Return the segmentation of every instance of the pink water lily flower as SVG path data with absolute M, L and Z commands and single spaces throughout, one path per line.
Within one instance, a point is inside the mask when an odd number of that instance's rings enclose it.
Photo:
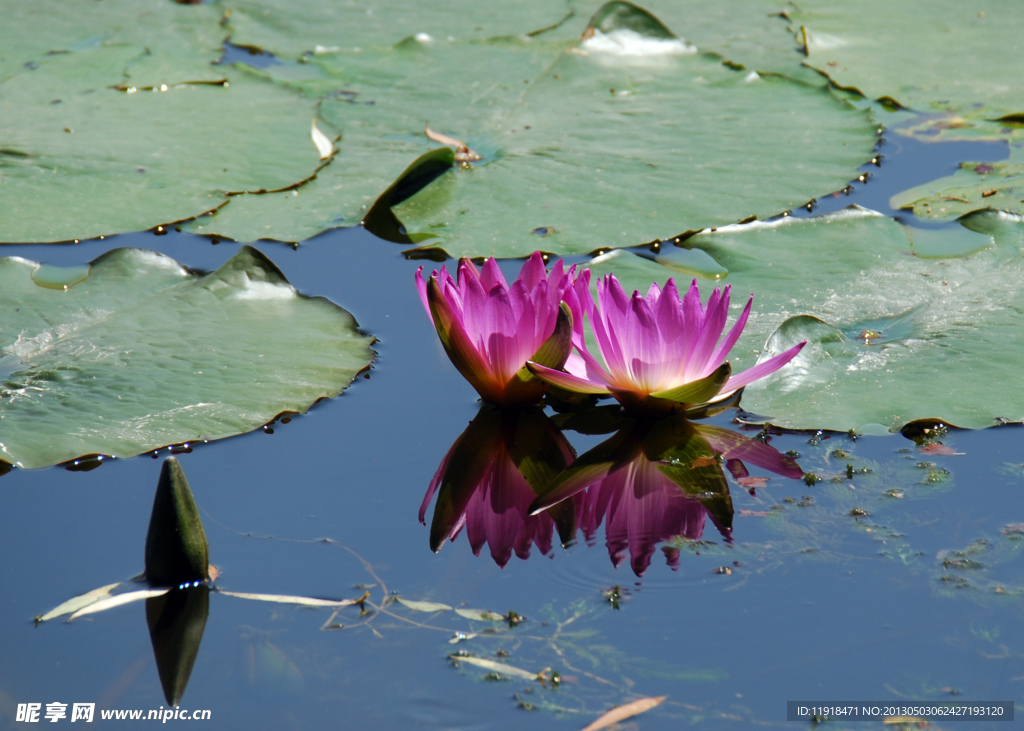
M 479 271 L 469 259 L 459 260 L 457 281 L 450 276 L 445 267 L 424 280 L 421 266 L 415 276 L 422 302 L 436 329 L 449 358 L 485 401 L 500 407 L 516 407 L 537 403 L 547 389 L 547 383 L 531 376 L 524 366 L 528 360 L 556 370 L 563 366 L 575 340 L 582 341 L 583 305 L 590 302 L 588 269 L 576 278 L 575 266 L 565 269 L 560 259 L 547 274 L 542 254 L 536 252 L 528 259 L 515 282 L 509 287 L 494 259 L 489 259 Z
M 551 384 L 570 391 L 615 396 L 629 411 L 640 414 L 658 414 L 688 409 L 696 405 L 725 399 L 750 383 L 774 372 L 790 361 L 805 346 L 804 342 L 737 375 L 733 375 L 726 358 L 740 336 L 750 313 L 753 295 L 729 333 L 721 340 L 729 312 L 730 287 L 713 291 L 706 305 L 702 305 L 696 279 L 682 299 L 671 277 L 662 288 L 653 282 L 645 297 L 636 291 L 628 297 L 614 275 L 610 274 L 598 280 L 598 306 L 595 311 L 592 300 L 580 306 L 589 316 L 603 365 L 588 351 L 580 336 L 573 339 L 579 354 L 568 358 L 563 371 L 545 364 L 533 362 L 528 365 L 530 372 Z

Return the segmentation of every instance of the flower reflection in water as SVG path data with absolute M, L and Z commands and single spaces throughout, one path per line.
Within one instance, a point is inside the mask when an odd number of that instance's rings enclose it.
M 579 521 L 586 541 L 593 544 L 602 521 L 605 525 L 606 544 L 613 564 L 618 567 L 629 553 L 631 569 L 639 576 L 646 572 L 658 543 L 680 536 L 694 541 L 702 537 L 707 516 L 727 542 L 731 542 L 733 508 L 728 483 L 722 468 L 724 462 L 733 470 L 746 472 L 744 461 L 782 476 L 799 479 L 803 473 L 794 460 L 762 442 L 719 427 L 691 423 L 681 416 L 657 421 L 630 421 L 611 438 L 580 457 L 574 464 L 567 468 L 532 506 L 532 512 L 538 514 L 585 495 Z M 678 564 L 679 550 L 665 547 L 668 564 L 674 568 Z
M 659 470 L 657 463 L 648 461 L 640 456 L 587 489 L 580 522 L 584 538 L 591 545 L 596 542 L 598 530 L 605 519 L 606 546 L 614 566 L 619 567 L 629 552 L 631 569 L 640 577 L 648 567 L 657 544 L 679 536 L 698 541 L 703 534 L 707 509 L 699 500 L 689 496 Z M 726 541 L 731 541 L 731 502 L 725 492 L 727 522 L 715 525 Z M 668 548 L 670 566 L 677 567 L 679 556 L 678 549 Z
M 533 544 L 544 555 L 550 555 L 556 530 L 563 545 L 575 536 L 577 507 L 582 504 L 582 495 L 565 501 L 540 515 L 530 515 L 530 507 L 537 497 L 573 460 L 574 451 L 560 431 L 540 410 L 503 412 L 485 405 L 448 451 L 431 482 L 420 509 L 419 518 L 424 524 L 427 508 L 436 492 L 437 496 L 430 532 L 431 550 L 439 551 L 446 539 L 454 541 L 464 527 L 473 552 L 478 556 L 486 543 L 494 561 L 503 568 L 514 553 L 521 559 L 528 559 Z
M 533 545 L 544 555 L 550 555 L 556 532 L 563 547 L 573 542 L 578 528 L 589 545 L 595 542 L 602 522 L 610 558 L 617 568 L 629 556 L 631 568 L 639 576 L 646 571 L 659 544 L 678 537 L 700 540 L 708 518 L 727 543 L 732 541 L 733 504 L 723 465 L 734 475 L 748 475 L 747 464 L 788 478 L 801 479 L 803 472 L 794 460 L 763 442 L 720 427 L 693 423 L 680 416 L 657 420 L 620 419 L 618 432 L 574 461 L 572 448 L 555 424 L 539 410 L 509 413 L 485 406 L 448 451 L 429 486 L 418 515 L 423 524 L 432 498 L 437 497 L 430 532 L 430 547 L 438 552 L 446 540 L 454 541 L 463 528 L 476 556 L 486 544 L 494 561 L 504 568 L 514 552 L 521 560 L 529 557 Z M 669 546 L 662 548 L 672 568 L 678 565 L 679 550 Z

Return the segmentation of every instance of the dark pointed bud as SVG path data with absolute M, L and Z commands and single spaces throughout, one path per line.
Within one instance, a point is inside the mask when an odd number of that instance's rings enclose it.
M 145 561 L 146 577 L 151 586 L 173 586 L 205 580 L 208 575 L 208 544 L 198 511 L 183 470 L 175 457 L 168 457 L 164 462 L 155 497 L 145 547 Z

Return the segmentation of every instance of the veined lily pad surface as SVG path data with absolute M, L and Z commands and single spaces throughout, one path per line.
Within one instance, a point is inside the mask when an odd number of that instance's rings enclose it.
M 845 185 L 876 144 L 875 126 L 860 112 L 823 87 L 725 66 L 720 55 L 705 54 L 684 39 L 686 27 L 668 28 L 644 10 L 620 2 L 580 9 L 562 25 L 563 9 L 503 9 L 486 21 L 450 23 L 451 8 L 420 7 L 396 29 L 381 26 L 377 13 L 357 14 L 308 1 L 301 10 L 251 2 L 237 20 L 241 33 L 234 39 L 283 54 L 282 60 L 262 71 L 268 79 L 320 99 L 319 115 L 342 134 L 336 161 L 296 193 L 236 198 L 218 214 L 189 223 L 191 231 L 247 240 L 264 237 L 294 240 L 324 227 L 328 207 L 346 222 L 355 222 L 396 174 L 432 147 L 424 126 L 464 141 L 479 159 L 457 167 L 394 209 L 413 240 L 442 248 L 450 255 L 521 257 L 537 249 L 578 254 L 609 246 L 625 246 L 753 216 L 767 217 Z M 324 33 L 325 17 L 342 14 L 351 22 L 335 34 Z M 552 29 L 533 34 L 537 17 L 550 15 Z M 278 37 L 287 26 L 290 40 Z
M 677 266 L 676 279 L 704 278 L 705 297 L 712 287 L 732 284 L 736 315 L 750 292 L 755 293 L 753 314 L 734 352 L 734 370 L 750 366 L 806 339 L 810 343 L 792 364 L 744 390 L 741 406 L 779 425 L 794 428 L 848 430 L 875 424 L 894 429 L 916 418 L 940 418 L 958 426 L 978 428 L 992 425 L 999 416 L 1016 421 L 1024 417 L 1024 378 L 1019 365 L 1024 354 L 1019 347 L 1020 310 L 1024 305 L 1024 263 L 1020 256 L 1021 226 L 1018 218 L 995 212 L 978 212 L 953 231 L 933 231 L 918 244 L 920 230 L 906 229 L 892 219 L 861 209 L 852 209 L 830 216 L 728 227 L 692 237 L 685 242 L 691 259 L 700 251 L 701 266 Z M 646 290 L 652 280 L 663 282 L 671 273 L 655 262 L 627 252 L 613 252 L 594 261 L 594 274 L 614 272 L 627 289 Z M 679 257 L 665 245 L 659 258 Z M 710 258 L 720 269 L 706 265 Z
M 222 12 L 213 8 L 147 0 L 115 0 L 111 3 L 83 4 L 73 15 L 61 3 L 16 4 L 10 24 L 5 14 L 0 65 L 0 99 L 7 112 L 0 134 L 0 241 L 14 243 L 63 241 L 140 230 L 197 216 L 225 204 L 230 193 L 283 189 L 311 176 L 322 163 L 310 136 L 310 124 L 316 113 L 314 103 L 285 88 L 269 84 L 243 69 L 210 65 L 220 57 L 220 44 L 228 32 L 217 24 Z
M 11 256 L 0 261 L 0 459 L 26 468 L 44 467 L 90 454 L 128 457 L 169 444 L 225 437 L 252 430 L 285 411 L 303 412 L 319 398 L 336 396 L 373 358 L 369 337 L 360 333 L 351 314 L 325 299 L 307 297 L 296 292 L 273 263 L 257 250 L 246 246 L 220 268 L 207 275 L 195 274 L 163 254 L 137 249 L 114 249 L 86 267 L 55 268 Z

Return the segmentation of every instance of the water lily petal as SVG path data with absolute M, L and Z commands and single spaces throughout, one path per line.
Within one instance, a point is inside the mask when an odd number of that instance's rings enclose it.
M 632 384 L 637 391 L 645 394 L 658 389 L 662 369 L 663 357 L 662 339 L 656 324 L 655 318 L 647 301 L 636 292 L 630 299 L 629 310 L 625 318 L 625 330 L 621 335 L 623 342 L 623 350 L 626 357 Z
M 585 268 L 578 276 L 572 284 L 568 286 L 562 296 L 564 301 L 569 305 L 573 318 L 574 344 L 581 347 L 584 342 L 584 316 L 590 317 L 592 321 L 595 306 L 590 289 L 591 271 Z M 575 264 L 570 270 L 568 277 L 575 276 Z
M 433 322 L 433 320 L 427 294 L 427 284 L 422 274 L 424 267 L 420 266 L 417 270 L 415 277 L 416 285 L 420 298 L 422 304 L 426 312 Z
M 764 362 L 754 366 L 729 379 L 719 395 L 724 397 L 745 386 L 778 370 L 796 356 L 808 342 L 803 341 L 792 348 Z
M 532 290 L 542 281 L 547 281 L 547 274 L 544 261 L 543 256 L 540 252 L 534 252 L 527 260 L 521 270 L 518 280 L 524 283 L 527 288 Z
M 469 339 L 481 353 L 482 357 L 486 357 L 485 352 L 485 344 L 486 338 L 489 333 L 485 320 L 485 306 L 487 299 L 487 294 L 482 285 L 477 278 L 472 277 L 463 280 L 461 288 L 463 301 L 462 318 L 463 325 Z M 446 292 L 450 293 L 450 287 Z
M 720 364 L 711 360 L 711 356 L 724 328 L 728 313 L 729 295 L 730 288 L 726 287 L 724 295 L 719 288 L 715 288 L 709 298 L 705 308 L 703 322 L 688 360 L 685 375 L 687 380 L 707 376 L 711 369 L 716 368 Z
M 462 323 L 456 318 L 436 279 L 431 278 L 428 284 L 428 299 L 436 329 L 444 347 L 453 363 L 459 371 L 481 395 L 500 393 L 502 384 L 495 383 L 489 367 L 467 335 Z
M 485 289 L 488 291 L 494 286 L 499 285 L 508 290 L 508 285 L 497 263 L 497 260 L 492 257 L 485 262 L 480 273 L 480 280 Z
M 597 286 L 599 307 L 595 311 L 595 316 L 591 317 L 592 328 L 596 337 L 599 350 L 614 381 L 626 384 L 630 383 L 630 374 L 621 340 L 625 327 L 625 311 L 628 306 L 628 299 L 613 275 L 608 275 L 598 280 Z
M 577 346 L 577 353 L 570 357 L 563 366 L 564 370 L 572 374 L 593 382 L 611 384 L 613 383 L 613 378 L 609 373 L 586 348 Z
M 726 337 L 721 341 L 712 354 L 710 360 L 713 362 L 720 362 L 726 358 L 738 339 L 748 319 L 752 307 L 753 295 L 751 295 L 746 306 L 735 324 Z
M 690 365 L 691 357 L 697 338 L 702 330 L 704 322 L 704 312 L 696 279 L 694 279 L 682 300 L 683 327 L 676 337 L 683 339 L 685 356 L 683 360 L 681 372 L 684 376 L 691 372 Z

